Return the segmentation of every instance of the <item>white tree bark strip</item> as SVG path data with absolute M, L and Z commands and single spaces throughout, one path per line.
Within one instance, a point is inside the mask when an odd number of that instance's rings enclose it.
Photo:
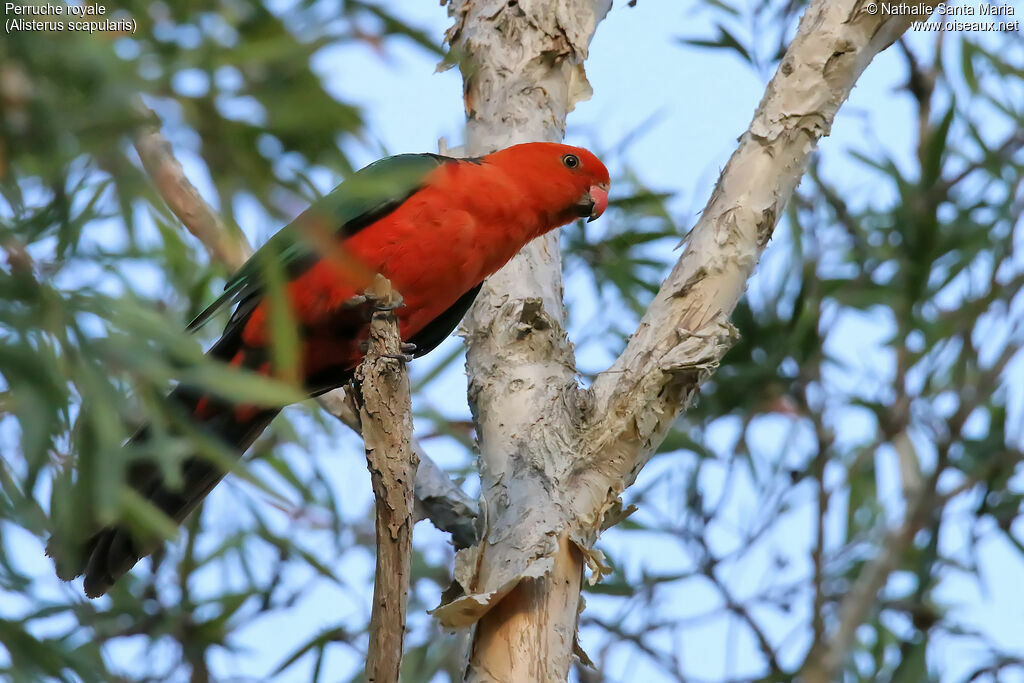
M 415 495 L 416 501 L 415 522 L 428 518 L 435 527 L 451 535 L 453 545 L 457 550 L 468 547 L 477 541 L 476 521 L 478 514 L 475 500 L 466 495 L 434 461 L 425 455 L 418 441 L 413 439 L 413 447 L 419 459 L 415 484 Z
M 456 548 L 464 548 L 475 542 L 477 534 L 476 530 L 477 508 L 476 503 L 460 489 L 437 463 L 431 459 L 417 439 L 413 437 L 412 446 L 418 458 L 415 487 L 416 505 L 415 522 L 428 518 L 439 530 L 449 533 Z M 337 389 L 321 396 L 316 399 L 323 409 L 361 436 L 359 418 L 344 389 Z
M 803 15 L 798 30 L 739 145 L 726 166 L 701 217 L 686 240 L 686 249 L 663 285 L 619 359 L 593 382 L 594 414 L 584 435 L 577 482 L 601 502 L 595 507 L 581 496 L 579 513 L 585 517 L 613 505 L 659 445 L 680 411 L 691 401 L 733 342 L 735 333 L 728 321 L 785 205 L 795 189 L 820 138 L 827 135 L 838 110 L 871 60 L 903 34 L 917 17 L 867 13 L 863 0 L 814 0 Z M 938 2 L 921 3 L 932 9 Z

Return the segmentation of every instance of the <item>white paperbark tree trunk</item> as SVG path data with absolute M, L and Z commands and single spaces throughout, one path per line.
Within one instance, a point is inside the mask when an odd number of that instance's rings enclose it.
M 489 279 L 465 323 L 469 391 L 480 447 L 482 541 L 457 555 L 456 578 L 463 592 L 434 611 L 443 624 L 453 628 L 476 626 L 465 680 L 515 682 L 565 680 L 577 649 L 575 637 L 584 564 L 597 581 L 605 567 L 593 545 L 601 529 L 623 517 L 620 498 L 735 339 L 728 319 L 814 149 L 866 65 L 920 17 L 869 14 L 862 0 L 814 0 L 738 147 L 724 171 L 681 256 L 619 359 L 585 392 L 578 386 L 573 349 L 565 336 L 560 257 L 556 233 L 534 241 L 502 271 Z M 449 0 L 449 11 L 455 20 L 447 39 L 462 59 L 467 117 L 467 153 L 478 154 L 529 140 L 561 140 L 568 112 L 591 92 L 582 68 L 594 30 L 610 8 L 610 0 Z
M 570 667 L 575 637 L 582 569 L 581 554 L 568 542 L 566 520 L 571 512 L 559 486 L 571 466 L 583 406 L 572 403 L 578 399 L 574 354 L 564 332 L 560 254 L 557 233 L 535 240 L 501 272 L 488 280 L 465 322 L 470 394 L 481 449 L 482 507 L 486 540 L 458 556 L 456 574 L 467 595 L 438 609 L 438 616 L 447 625 L 466 626 L 478 621 L 466 677 L 470 681 L 533 681 L 564 680 Z M 448 8 L 455 21 L 447 37 L 453 48 L 463 54 L 468 154 L 482 154 L 519 142 L 563 139 L 566 115 L 591 92 L 582 66 L 596 26 L 610 8 L 611 0 L 476 0 L 452 0 Z

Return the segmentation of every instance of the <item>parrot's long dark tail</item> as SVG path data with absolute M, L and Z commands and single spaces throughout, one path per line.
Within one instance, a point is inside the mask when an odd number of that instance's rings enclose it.
M 87 597 L 97 597 L 103 595 L 142 558 L 154 552 L 162 542 L 159 538 L 141 539 L 124 525 L 106 527 L 91 535 L 82 544 L 64 543 L 57 545 L 52 538 L 46 553 L 54 558 L 58 576 L 64 580 L 70 580 L 84 574 L 84 587 Z M 183 460 L 179 487 L 171 487 L 166 483 L 157 463 L 142 461 L 133 462 L 129 468 L 126 483 L 179 525 L 202 501 L 223 477 L 226 472 L 206 458 L 193 456 Z M 238 411 L 225 406 L 200 420 L 205 429 L 233 448 L 239 457 L 267 427 L 281 409 L 277 408 L 263 408 Z M 171 393 L 169 399 L 182 406 L 191 414 L 197 413 L 200 402 L 206 400 L 189 391 L 178 389 Z M 148 430 L 144 427 L 132 439 L 133 443 L 148 439 Z

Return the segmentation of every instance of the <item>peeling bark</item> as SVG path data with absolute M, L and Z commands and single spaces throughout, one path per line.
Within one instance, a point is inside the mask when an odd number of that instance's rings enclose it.
M 411 397 L 408 375 L 400 358 L 401 344 L 397 320 L 392 310 L 378 310 L 373 314 L 369 335 L 369 348 L 355 375 L 353 398 L 357 406 L 376 506 L 376 565 L 366 669 L 367 680 L 373 683 L 397 683 L 401 665 L 411 573 L 412 536 L 414 499 L 413 492 L 418 459 L 412 445 Z M 386 306 L 398 301 L 386 280 L 378 274 L 374 299 Z
M 450 597 L 433 613 L 448 627 L 476 626 L 466 677 L 469 681 L 565 681 L 575 645 L 578 594 L 584 563 L 595 581 L 606 571 L 601 553 L 592 548 L 600 532 L 628 514 L 619 498 L 654 452 L 681 411 L 690 403 L 737 337 L 728 319 L 809 159 L 865 67 L 919 17 L 872 15 L 862 9 L 862 0 L 815 0 L 807 9 L 793 41 L 677 262 L 620 358 L 584 393 L 577 386 L 573 350 L 564 333 L 559 254 L 555 234 L 534 241 L 502 271 L 489 279 L 465 322 L 470 399 L 480 443 L 483 540 L 457 556 L 455 574 L 461 593 Z M 607 1 L 563 0 L 532 1 L 452 0 L 448 10 L 456 21 L 446 37 L 463 61 L 469 154 L 481 154 L 518 141 L 561 139 L 567 112 L 590 91 L 582 68 L 591 36 L 610 5 Z
M 574 652 L 577 616 L 579 611 L 582 574 L 582 558 L 579 550 L 564 533 L 558 540 L 552 559 L 550 572 L 541 578 L 524 578 L 506 598 L 498 602 L 488 614 L 488 622 L 482 622 L 471 644 L 470 659 L 472 665 L 466 680 L 481 683 L 497 681 L 534 681 L 565 680 L 552 678 L 554 671 L 569 670 Z M 498 653 L 521 655 L 524 644 L 506 641 L 522 634 L 536 634 L 527 645 L 531 648 L 531 656 L 500 657 Z M 499 624 L 501 628 L 487 627 L 487 623 Z
M 565 479 L 570 473 L 585 405 L 577 388 L 574 352 L 564 332 L 560 254 L 556 233 L 537 239 L 486 283 L 465 322 L 471 406 L 479 435 L 484 541 L 456 557 L 456 577 L 463 594 L 434 611 L 443 624 L 454 627 L 477 623 L 466 679 L 477 681 L 565 681 L 572 660 L 584 555 L 572 549 L 567 530 L 572 511 Z M 610 8 L 610 0 L 519 0 L 452 0 L 448 9 L 455 22 L 447 36 L 454 51 L 462 56 L 467 122 L 467 153 L 475 155 L 524 141 L 561 141 L 568 112 L 591 92 L 582 67 L 596 26 Z

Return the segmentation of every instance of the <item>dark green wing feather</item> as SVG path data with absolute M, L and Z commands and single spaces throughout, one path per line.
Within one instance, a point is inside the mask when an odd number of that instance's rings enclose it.
M 325 222 L 335 230 L 339 236 L 348 237 L 390 213 L 422 187 L 428 174 L 442 164 L 455 159 L 431 154 L 403 154 L 381 159 L 360 170 L 315 203 L 272 237 L 226 282 L 224 293 L 196 317 L 187 327 L 187 331 L 195 331 L 221 310 L 261 293 L 264 287 L 263 276 L 265 264 L 276 262 L 289 277 L 296 277 L 314 264 L 319 257 L 316 249 L 303 235 L 302 227 L 314 222 Z

